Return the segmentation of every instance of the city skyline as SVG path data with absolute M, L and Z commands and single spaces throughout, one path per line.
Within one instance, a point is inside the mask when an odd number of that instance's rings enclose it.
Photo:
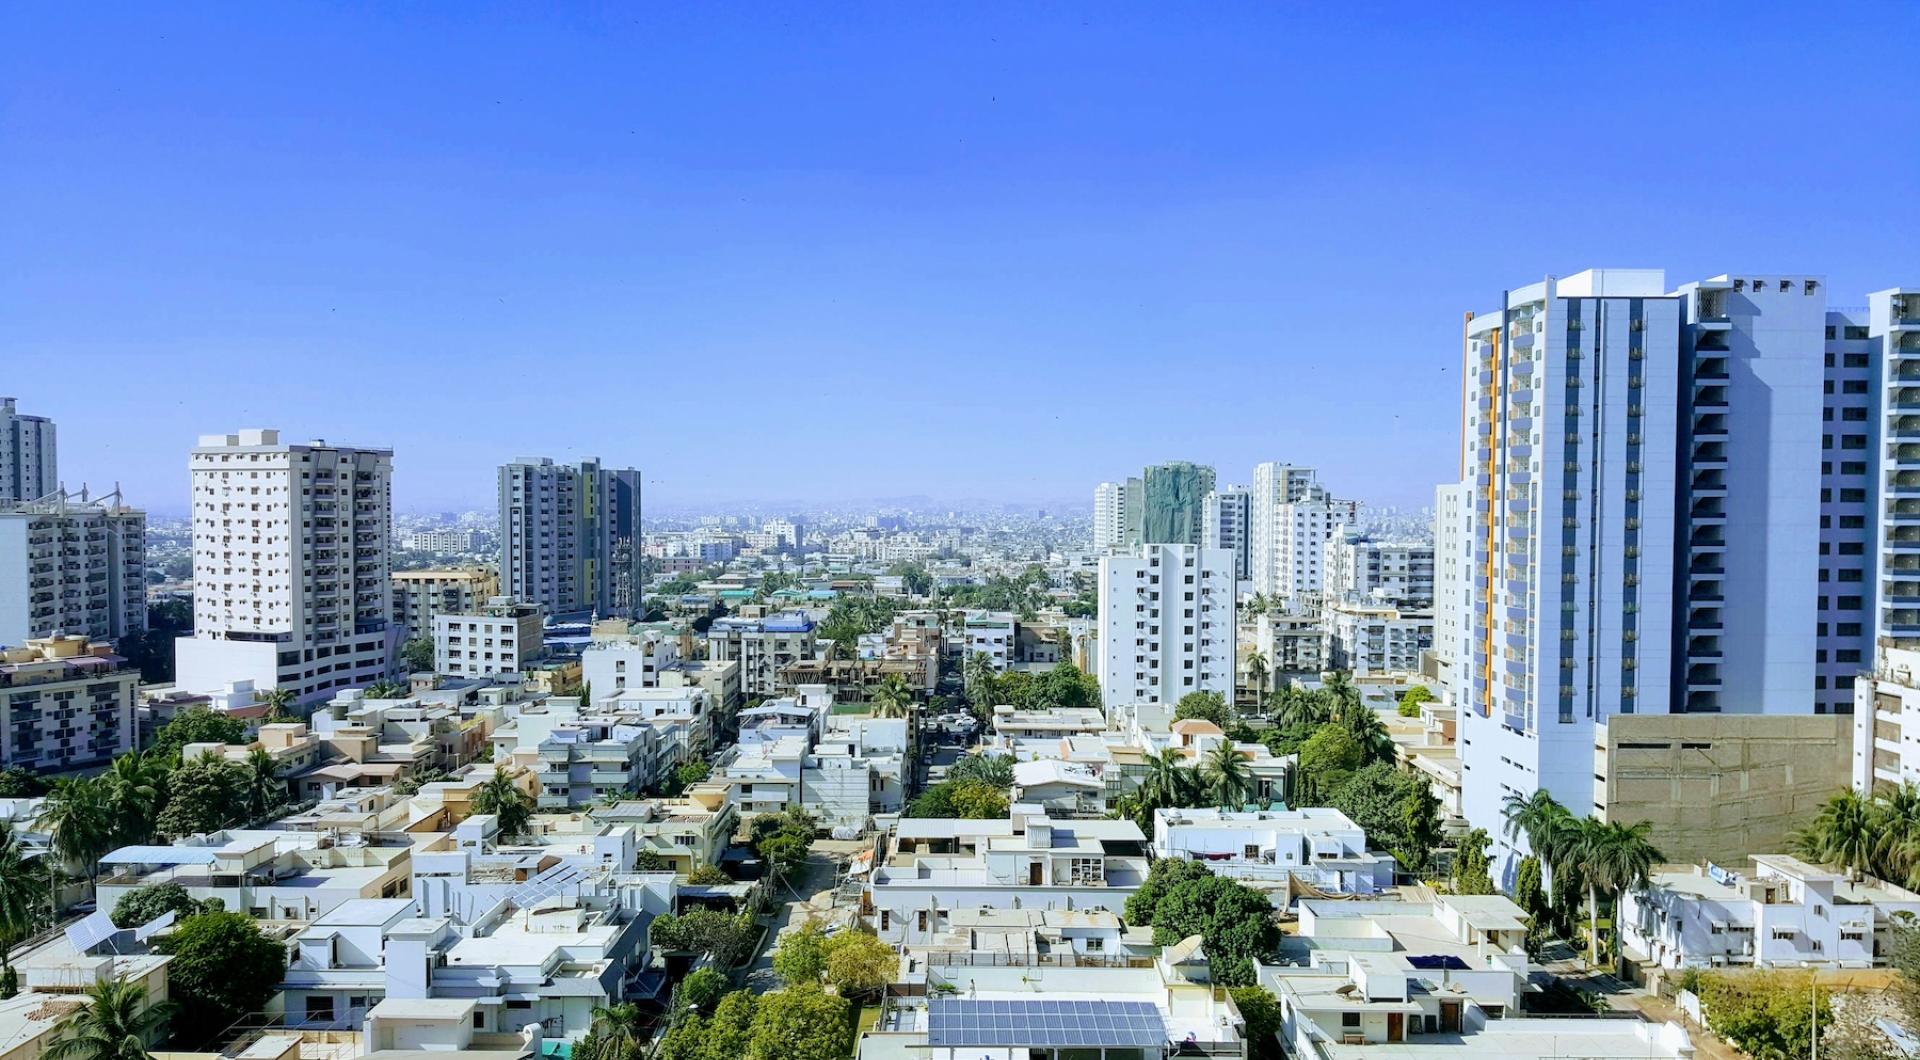
M 1916 166 L 1849 166 L 1847 196 L 1785 192 L 1824 187 L 1853 128 L 1902 87 L 1893 36 L 1873 33 L 1872 8 L 1810 26 L 1761 6 L 1715 29 L 1742 64 L 1703 64 L 1654 17 L 1613 10 L 1401 11 L 1362 26 L 1304 13 L 1231 12 L 1208 24 L 1109 10 L 758 20 L 737 15 L 553 16 L 502 10 L 474 19 L 388 9 L 214 13 L 16 9 L 6 14 L 12 93 L 0 120 L 13 164 L 0 169 L 0 235 L 22 264 L 0 288 L 0 361 L 92 365 L 84 387 L 15 382 L 24 409 L 62 423 L 62 476 L 161 513 L 185 504 L 185 453 L 200 434 L 270 426 L 293 438 L 392 448 L 400 509 L 486 507 L 493 466 L 526 454 L 639 467 L 662 504 L 738 503 L 778 495 L 838 502 L 892 491 L 1058 503 L 1127 468 L 1176 459 L 1213 465 L 1231 482 L 1266 459 L 1317 466 L 1371 503 L 1422 505 L 1458 448 L 1459 318 L 1500 284 L 1597 267 L 1659 267 L 1680 281 L 1746 268 L 1819 274 L 1847 300 L 1907 270 L 1871 205 L 1911 195 Z M 1493 34 L 1515 49 L 1581 39 L 1524 82 L 1462 79 L 1448 57 Z M 1701 153 L 1699 98 L 1763 107 L 1769 119 Z M 768 434 L 805 420 L 832 424 L 798 459 L 766 461 Z M 1525 239 L 1486 239 L 1490 222 L 1528 217 Z M 1524 166 L 1486 148 L 1525 128 Z M 441 414 L 407 415 L 416 394 Z M 1802 79 L 1844 64 L 1846 79 Z

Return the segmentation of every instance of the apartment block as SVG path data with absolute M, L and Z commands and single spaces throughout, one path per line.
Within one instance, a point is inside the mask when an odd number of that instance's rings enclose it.
M 390 552 L 391 530 L 391 450 L 280 442 L 278 430 L 252 429 L 226 435 L 205 436 L 191 454 L 195 603 L 195 634 L 176 641 L 177 684 L 190 691 L 212 691 L 242 680 L 253 680 L 255 689 L 290 689 L 302 705 L 324 700 L 338 689 L 364 686 L 391 676 L 399 631 L 392 621 Z
M 1229 485 L 1209 493 L 1204 503 L 1201 543 L 1203 547 L 1220 549 L 1233 553 L 1236 581 L 1245 582 L 1251 578 L 1251 544 L 1250 531 L 1252 491 L 1247 487 Z
M 15 645 L 59 632 L 106 642 L 146 630 L 145 513 L 121 504 L 117 493 L 94 501 L 57 490 L 35 501 L 0 505 L 0 645 Z
M 1317 489 L 1317 475 L 1314 469 L 1273 462 L 1264 462 L 1255 466 L 1254 480 L 1249 499 L 1249 566 L 1254 591 L 1270 597 L 1278 593 L 1279 573 L 1283 565 L 1278 519 L 1279 506 L 1303 500 Z
M 1418 672 L 1423 652 L 1433 644 L 1434 618 L 1430 611 L 1403 611 L 1395 606 L 1341 601 L 1328 603 L 1320 618 L 1327 640 L 1327 669 L 1349 671 L 1356 678 L 1412 674 Z
M 497 488 L 500 519 L 500 577 L 503 594 L 540 605 L 555 617 L 586 615 L 632 617 L 641 611 L 643 586 L 642 485 L 640 471 L 604 469 L 596 459 L 573 465 L 557 465 L 549 458 L 522 458 L 499 467 Z
M 784 690 L 780 672 L 794 663 L 812 658 L 815 651 L 815 623 L 802 612 L 790 612 L 757 619 L 722 618 L 714 621 L 708 631 L 709 658 L 716 663 L 738 662 L 741 688 L 745 695 L 770 696 L 779 694 Z
M 15 397 L 0 397 L 0 505 L 37 500 L 60 489 L 57 471 L 56 427 L 49 418 L 18 413 Z
M 1443 484 L 1436 489 L 1434 512 L 1434 645 L 1422 670 L 1431 674 L 1439 691 L 1449 703 L 1457 702 L 1464 690 L 1464 662 L 1469 656 L 1466 621 L 1473 597 L 1472 568 L 1472 485 L 1464 482 Z
M 407 637 L 431 636 L 434 616 L 445 614 L 471 614 L 500 594 L 498 573 L 486 567 L 395 571 L 391 576 L 394 623 L 405 628 Z
M 18 647 L 0 647 L 0 719 L 7 737 L 0 744 L 0 768 L 20 767 L 40 772 L 55 773 L 104 762 L 135 747 L 137 736 L 135 713 L 140 673 L 104 645 L 82 636 L 35 638 Z
M 497 596 L 475 612 L 464 614 L 442 614 L 432 620 L 436 671 L 453 677 L 483 677 L 520 672 L 544 653 L 543 615 L 540 606 Z
M 1102 482 L 1096 487 L 1094 499 L 1093 532 L 1095 551 L 1102 551 L 1126 546 L 1132 534 L 1127 523 L 1129 489 L 1140 489 L 1138 479 L 1116 482 Z
M 1143 702 L 1173 703 L 1193 691 L 1214 691 L 1231 701 L 1234 695 L 1235 651 L 1235 582 L 1232 553 L 1188 545 L 1142 545 L 1134 555 L 1102 557 L 1099 568 L 1100 646 L 1097 676 L 1107 705 Z
M 1443 635 L 1440 649 L 1456 651 L 1466 816 L 1496 834 L 1504 798 L 1545 787 L 1576 813 L 1600 811 L 1606 779 L 1593 773 L 1595 730 L 1616 716 L 1679 713 L 1788 715 L 1847 710 L 1873 634 L 1867 588 L 1877 576 L 1867 537 L 1872 510 L 1869 461 L 1899 459 L 1898 441 L 1876 442 L 1876 379 L 1897 376 L 1894 293 L 1874 295 L 1862 325 L 1857 311 L 1828 309 L 1822 277 L 1729 274 L 1668 289 L 1660 270 L 1595 270 L 1511 290 L 1499 313 L 1470 317 L 1466 325 L 1465 423 L 1470 515 L 1441 527 L 1449 541 L 1464 522 L 1472 542 L 1471 584 L 1454 576 L 1446 593 L 1471 586 L 1464 650 Z M 1882 637 L 1898 609 L 1884 607 Z M 1897 466 L 1879 470 L 1891 485 Z
M 1378 541 L 1350 527 L 1332 535 L 1324 546 L 1323 573 L 1323 594 L 1326 599 L 1391 606 L 1413 611 L 1431 611 L 1435 601 L 1435 546 L 1427 543 Z

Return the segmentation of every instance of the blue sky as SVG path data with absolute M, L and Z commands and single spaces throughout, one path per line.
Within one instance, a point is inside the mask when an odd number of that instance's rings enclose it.
M 646 469 L 656 504 L 893 495 L 1085 500 L 1095 482 L 1165 458 L 1211 462 L 1232 482 L 1266 458 L 1319 465 L 1338 491 L 1382 503 L 1423 504 L 1455 467 L 1460 313 L 1494 306 L 1502 288 L 1595 265 L 1666 267 L 1673 282 L 1734 270 L 1825 272 L 1839 304 L 1920 276 L 1912 7 L 1749 3 L 1700 10 L 1624 4 L 1422 5 L 66 5 L 45 2 L 0 11 L 0 392 L 59 420 L 67 483 L 122 481 L 133 501 L 163 512 L 185 506 L 186 452 L 198 434 L 252 426 L 396 448 L 396 502 L 402 509 L 490 504 L 493 464 L 518 454 L 593 455 Z

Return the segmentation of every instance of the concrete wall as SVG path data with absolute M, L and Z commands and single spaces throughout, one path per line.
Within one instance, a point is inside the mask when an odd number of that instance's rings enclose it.
M 1826 799 L 1850 782 L 1851 717 L 1830 715 L 1775 716 L 1723 714 L 1615 715 L 1595 733 L 1596 802 L 1604 820 L 1633 823 L 1645 820 L 1654 824 L 1653 842 L 1669 862 L 1739 863 L 1752 854 L 1786 849 L 1788 833 L 1809 821 Z

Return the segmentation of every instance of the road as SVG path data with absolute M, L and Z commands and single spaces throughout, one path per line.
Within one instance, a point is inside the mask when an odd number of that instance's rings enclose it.
M 832 891 L 847 860 L 854 852 L 867 848 L 872 840 L 837 840 L 824 839 L 816 841 L 801 873 L 781 886 L 776 893 L 777 904 L 770 919 L 765 944 L 745 975 L 745 987 L 756 993 L 764 993 L 782 985 L 772 969 L 771 956 L 780 932 L 790 924 L 804 921 L 810 916 L 826 916 L 832 911 Z

